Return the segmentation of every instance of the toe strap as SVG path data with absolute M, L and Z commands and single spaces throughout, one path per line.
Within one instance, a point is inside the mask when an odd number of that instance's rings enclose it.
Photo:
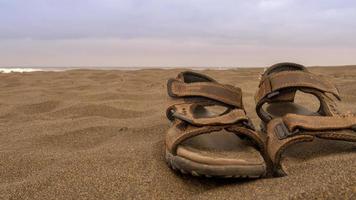
M 204 104 L 202 103 L 184 103 L 186 104 L 182 104 L 171 106 L 169 109 L 169 113 L 173 116 L 171 117 L 176 118 L 187 122 L 193 125 L 198 126 L 218 125 L 222 125 L 240 123 L 248 123 L 249 119 L 243 109 L 233 108 L 235 109 L 228 109 L 224 112 L 218 115 L 213 116 L 209 117 L 198 117 L 197 114 L 199 109 L 203 111 L 205 111 Z
M 316 137 L 328 139 L 349 141 L 352 142 L 356 142 L 356 116 L 306 116 L 294 114 L 288 114 L 282 118 L 277 118 L 270 121 L 267 126 L 267 141 L 266 146 L 268 155 L 273 163 L 276 172 L 280 175 L 284 175 L 280 162 L 283 151 L 290 146 L 297 143 L 312 141 Z

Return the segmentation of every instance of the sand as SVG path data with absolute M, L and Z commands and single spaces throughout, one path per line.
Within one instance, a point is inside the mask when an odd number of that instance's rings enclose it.
M 163 157 L 163 141 L 169 124 L 165 117 L 166 79 L 174 76 L 181 70 L 160 70 L 123 71 L 77 70 L 61 72 L 41 72 L 0 74 L 0 199 L 286 199 L 290 198 L 301 199 L 327 198 L 334 199 L 356 199 L 356 144 L 339 141 L 318 141 L 298 145 L 287 150 L 284 156 L 283 164 L 289 174 L 287 177 L 251 180 L 224 180 L 197 178 L 174 173 L 165 163 Z M 260 122 L 255 113 L 253 95 L 257 87 L 259 74 L 263 69 L 241 69 L 222 71 L 205 70 L 205 73 L 224 83 L 240 86 L 244 93 L 243 100 L 249 115 L 257 127 Z M 343 67 L 341 68 L 311 68 L 313 72 L 327 75 L 339 88 L 344 102 L 341 107 L 356 112 L 356 67 Z

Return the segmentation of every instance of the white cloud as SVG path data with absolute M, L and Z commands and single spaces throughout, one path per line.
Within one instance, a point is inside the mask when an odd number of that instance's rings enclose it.
M 258 4 L 258 6 L 262 9 L 269 9 L 267 10 L 274 9 L 279 9 L 287 7 L 289 4 L 290 6 L 291 1 L 289 0 L 261 0 Z

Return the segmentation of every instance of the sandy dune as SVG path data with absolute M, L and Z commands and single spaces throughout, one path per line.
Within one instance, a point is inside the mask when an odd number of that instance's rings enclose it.
M 195 178 L 173 173 L 166 165 L 163 159 L 163 140 L 169 125 L 164 115 L 166 92 L 165 85 L 167 78 L 175 76 L 180 70 L 105 71 L 96 70 L 75 70 L 63 72 L 41 72 L 0 74 L 0 199 L 162 199 L 177 198 L 212 199 L 266 199 L 307 198 L 356 199 L 356 144 L 337 141 L 318 141 L 293 147 L 287 151 L 283 163 L 290 175 L 282 178 L 248 180 L 222 180 Z M 208 70 L 204 72 L 222 82 L 240 86 L 244 93 L 244 103 L 248 113 L 258 128 L 259 121 L 254 111 L 253 95 L 257 87 L 259 74 L 263 69 L 243 69 L 239 70 L 218 71 Z M 356 111 L 356 67 L 345 67 L 341 68 L 313 68 L 312 72 L 328 75 L 339 88 L 344 102 L 340 105 L 341 109 Z

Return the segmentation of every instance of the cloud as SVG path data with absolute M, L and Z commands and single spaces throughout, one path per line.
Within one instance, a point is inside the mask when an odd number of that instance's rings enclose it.
M 294 48 L 299 49 L 330 49 L 351 49 L 356 48 L 356 41 L 354 37 L 356 33 L 356 1 L 350 0 L 252 0 L 248 1 L 242 0 L 193 0 L 189 1 L 173 0 L 74 0 L 0 0 L 0 46 L 6 43 L 9 48 L 20 51 L 24 48 L 20 42 L 31 41 L 32 46 L 42 46 L 52 51 L 56 51 L 56 45 L 62 44 L 69 48 L 70 41 L 79 45 L 84 41 L 88 43 L 88 48 L 96 48 L 92 44 L 102 41 L 110 49 L 118 54 L 124 54 L 124 51 L 116 51 L 114 46 L 125 43 L 133 45 L 136 49 L 132 51 L 132 55 L 144 56 L 138 53 L 148 45 L 154 45 L 149 51 L 158 52 L 154 49 L 155 44 L 146 41 L 154 41 L 158 44 L 169 43 L 166 47 L 178 45 L 170 52 L 181 52 L 179 44 L 184 44 L 194 52 L 203 51 L 206 56 L 211 56 L 206 48 L 211 48 L 226 53 L 226 49 L 241 53 L 240 48 L 248 46 L 256 50 L 249 53 L 261 53 L 260 49 L 267 49 L 271 48 L 286 49 Z M 196 49 L 194 44 L 206 45 L 204 49 Z M 104 41 L 121 41 L 112 45 Z M 0 54 L 4 54 L 5 48 L 1 48 Z M 26 46 L 27 51 L 32 48 Z M 189 52 L 185 52 L 189 58 Z M 124 48 L 129 48 L 128 44 Z
M 266 10 L 275 9 L 279 9 L 287 7 L 291 2 L 290 0 L 263 0 L 259 2 L 258 5 L 261 9 L 268 9 Z
M 236 43 L 253 44 L 300 45 L 333 43 L 343 45 L 354 44 L 351 36 L 356 33 L 356 29 L 354 21 L 356 17 L 356 2 L 345 0 L 338 1 L 322 0 L 313 1 L 291 0 L 253 0 L 249 1 L 233 0 L 223 0 L 218 2 L 211 0 L 182 1 L 178 0 L 123 0 L 119 1 L 109 0 L 78 0 L 74 1 L 64 0 L 60 1 L 52 0 L 2 0 L 0 4 L 0 38 L 64 39 L 95 38 L 160 38 L 176 40 L 205 40 L 209 42 L 222 41 Z

